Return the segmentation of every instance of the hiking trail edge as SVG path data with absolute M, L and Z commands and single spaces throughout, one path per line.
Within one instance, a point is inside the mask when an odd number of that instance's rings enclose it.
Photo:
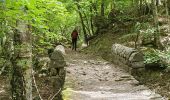
M 66 76 L 65 89 L 63 90 L 63 94 L 64 100 L 167 100 L 145 86 L 144 85 L 140 85 L 138 81 L 131 75 L 119 67 L 106 61 L 99 57 L 92 56 L 80 53 L 81 52 L 75 52 L 67 49 L 66 60 L 68 66 L 66 68 L 67 72 Z

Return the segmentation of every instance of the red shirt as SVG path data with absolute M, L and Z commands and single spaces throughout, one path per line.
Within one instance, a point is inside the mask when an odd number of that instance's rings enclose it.
M 71 35 L 72 39 L 74 39 L 78 37 L 78 33 L 75 29 L 75 31 L 73 31 Z

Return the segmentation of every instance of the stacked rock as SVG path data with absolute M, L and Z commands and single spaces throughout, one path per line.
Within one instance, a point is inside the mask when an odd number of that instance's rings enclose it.
M 50 60 L 50 67 L 49 65 L 50 69 L 49 67 L 50 73 L 50 79 L 53 85 L 55 92 L 54 90 L 54 94 L 58 92 L 59 91 L 60 91 L 57 95 L 54 100 L 62 100 L 61 91 L 60 90 L 62 89 L 65 81 L 66 72 L 64 67 L 66 67 L 66 62 L 65 62 L 63 54 L 60 50 L 56 49 L 51 53 Z
M 127 70 L 132 74 L 135 74 L 137 70 L 138 72 L 139 68 L 140 70 L 143 69 L 144 69 L 144 61 L 143 54 L 139 51 L 134 48 L 127 47 L 120 44 L 113 44 L 112 49 L 113 61 L 116 65 L 117 63 L 118 65 L 123 67 Z

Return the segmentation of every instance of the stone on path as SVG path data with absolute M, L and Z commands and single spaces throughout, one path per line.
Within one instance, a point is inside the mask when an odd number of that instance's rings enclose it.
M 72 52 L 68 53 L 67 52 L 66 61 L 70 63 L 68 67 L 65 69 L 70 73 L 66 75 L 66 78 L 65 89 L 63 92 L 64 96 L 64 100 L 169 100 L 167 99 L 162 97 L 158 94 L 151 90 L 145 86 L 137 84 L 139 83 L 133 76 L 116 66 L 109 63 L 101 59 L 95 59 L 97 58 L 87 56 L 80 53 L 78 55 L 74 55 Z

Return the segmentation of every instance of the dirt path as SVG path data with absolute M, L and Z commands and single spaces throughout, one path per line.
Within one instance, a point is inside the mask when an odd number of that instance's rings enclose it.
M 76 52 L 67 51 L 66 60 L 68 64 L 67 71 L 65 87 L 65 89 L 63 93 L 64 100 L 167 100 L 163 98 L 160 95 L 156 94 L 143 85 L 139 85 L 139 82 L 135 79 L 129 74 L 123 71 L 123 70 L 116 66 L 100 58 L 96 57 L 90 56 Z

